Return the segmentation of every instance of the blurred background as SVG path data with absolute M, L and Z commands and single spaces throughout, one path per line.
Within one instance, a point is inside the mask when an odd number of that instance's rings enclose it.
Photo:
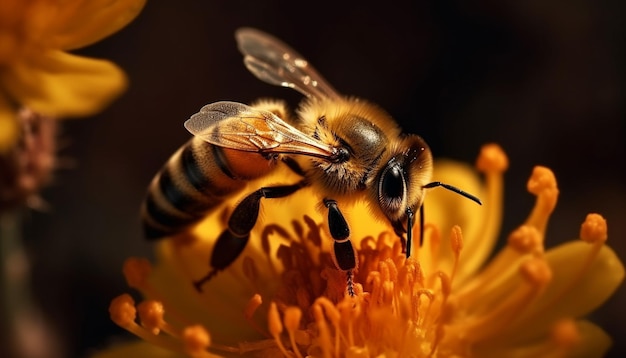
M 561 195 L 548 229 L 548 248 L 578 236 L 580 225 L 588 212 L 600 212 L 609 223 L 609 243 L 626 261 L 626 120 L 624 104 L 626 3 L 617 0 L 445 1 L 321 1 L 302 3 L 291 1 L 149 1 L 141 15 L 124 30 L 79 53 L 112 60 L 126 71 L 130 79 L 129 91 L 99 116 L 83 120 L 62 122 L 58 155 L 73 162 L 72 167 L 57 170 L 52 184 L 41 193 L 50 206 L 48 212 L 27 211 L 23 227 L 32 281 L 32 296 L 55 337 L 50 357 L 83 357 L 127 336 L 108 319 L 108 304 L 113 297 L 128 290 L 121 274 L 122 261 L 129 256 L 152 256 L 152 247 L 142 239 L 137 213 L 146 188 L 153 175 L 178 147 L 191 137 L 181 124 L 205 104 L 223 99 L 249 103 L 259 97 L 284 98 L 294 107 L 301 97 L 298 93 L 262 83 L 246 71 L 232 35 L 237 27 L 252 26 L 274 34 L 302 53 L 339 91 L 375 101 L 393 115 L 407 132 L 418 133 L 429 143 L 435 156 L 473 162 L 483 142 L 498 142 L 508 154 L 511 166 L 506 175 L 505 217 L 502 239 L 526 218 L 534 202 L 524 187 L 534 165 L 550 166 L 558 179 Z M 616 294 L 590 317 L 615 340 L 610 356 L 625 356 L 626 289 L 622 286 Z

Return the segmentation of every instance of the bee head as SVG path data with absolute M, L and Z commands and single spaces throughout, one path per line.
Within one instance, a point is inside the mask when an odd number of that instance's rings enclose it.
M 377 199 L 382 212 L 392 224 L 397 233 L 406 233 L 409 228 L 405 228 L 405 222 L 408 216 L 417 211 L 422 204 L 425 190 L 423 186 L 431 180 L 433 163 L 431 152 L 428 146 L 422 138 L 416 135 L 408 135 L 392 147 L 390 157 L 380 171 L 377 181 Z

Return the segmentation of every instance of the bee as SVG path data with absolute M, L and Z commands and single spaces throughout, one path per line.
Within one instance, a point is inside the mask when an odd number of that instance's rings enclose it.
M 241 191 L 248 182 L 269 175 L 278 165 L 285 165 L 302 178 L 293 183 L 263 187 L 245 196 L 234 208 L 228 220 L 228 226 L 216 240 L 210 260 L 211 271 L 193 284 L 200 291 L 203 284 L 235 261 L 246 246 L 251 231 L 256 224 L 262 199 L 286 198 L 304 187 L 312 187 L 327 214 L 328 231 L 333 240 L 331 255 L 336 268 L 347 273 L 348 292 L 353 296 L 352 271 L 358 267 L 357 255 L 350 236 L 350 227 L 341 210 L 359 200 L 366 201 L 380 219 L 388 221 L 403 244 L 407 257 L 411 254 L 412 234 L 417 212 L 421 212 L 426 190 L 435 187 L 444 187 L 481 204 L 479 199 L 459 189 L 440 182 L 431 182 L 433 163 L 431 150 L 419 135 L 403 133 L 392 117 L 379 107 L 365 100 L 341 95 L 298 53 L 280 40 L 256 29 L 243 28 L 236 31 L 235 36 L 246 67 L 257 78 L 270 84 L 292 88 L 305 96 L 294 115 L 280 101 L 263 101 L 251 106 L 235 102 L 216 102 L 205 106 L 185 122 L 185 128 L 195 136 L 176 152 L 151 182 L 142 211 L 144 229 L 148 239 L 156 239 L 185 231 L 233 195 Z M 419 219 L 423 225 L 423 213 Z

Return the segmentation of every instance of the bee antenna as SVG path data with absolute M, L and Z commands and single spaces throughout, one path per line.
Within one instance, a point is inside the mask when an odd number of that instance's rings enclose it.
M 482 203 L 480 199 L 475 196 L 468 193 L 458 188 L 451 185 L 440 182 L 432 182 L 423 186 L 422 188 L 429 189 L 427 188 L 442 187 L 449 190 L 461 195 L 475 202 L 480 205 L 482 205 Z

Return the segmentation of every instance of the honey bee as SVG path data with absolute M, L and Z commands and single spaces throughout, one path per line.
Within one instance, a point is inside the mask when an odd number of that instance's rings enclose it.
M 260 188 L 244 197 L 234 208 L 228 220 L 228 226 L 216 240 L 210 260 L 211 270 L 206 276 L 194 282 L 197 289 L 236 260 L 245 247 L 259 214 L 261 200 L 286 197 L 305 187 L 312 187 L 327 212 L 328 231 L 334 240 L 331 253 L 335 267 L 347 273 L 348 291 L 352 296 L 352 272 L 358 265 L 356 251 L 350 239 L 350 226 L 340 209 L 359 200 L 365 200 L 380 219 L 388 221 L 403 244 L 407 257 L 411 254 L 412 234 L 417 212 L 421 209 L 427 189 L 440 186 L 462 195 L 480 204 L 480 199 L 447 184 L 431 181 L 433 162 L 431 152 L 425 141 L 418 135 L 403 133 L 391 116 L 377 106 L 364 100 L 339 94 L 301 55 L 278 39 L 257 29 L 241 28 L 235 34 L 246 68 L 259 79 L 270 84 L 292 88 L 305 96 L 293 116 L 284 103 L 277 101 L 263 101 L 251 106 L 235 102 L 219 102 L 208 104 L 183 124 L 195 136 L 177 151 L 151 182 L 143 208 L 143 223 L 147 238 L 156 239 L 184 231 L 243 188 L 250 181 L 267 175 L 280 165 L 286 165 L 302 178 L 296 182 Z M 419 219 L 423 225 L 423 213 Z

